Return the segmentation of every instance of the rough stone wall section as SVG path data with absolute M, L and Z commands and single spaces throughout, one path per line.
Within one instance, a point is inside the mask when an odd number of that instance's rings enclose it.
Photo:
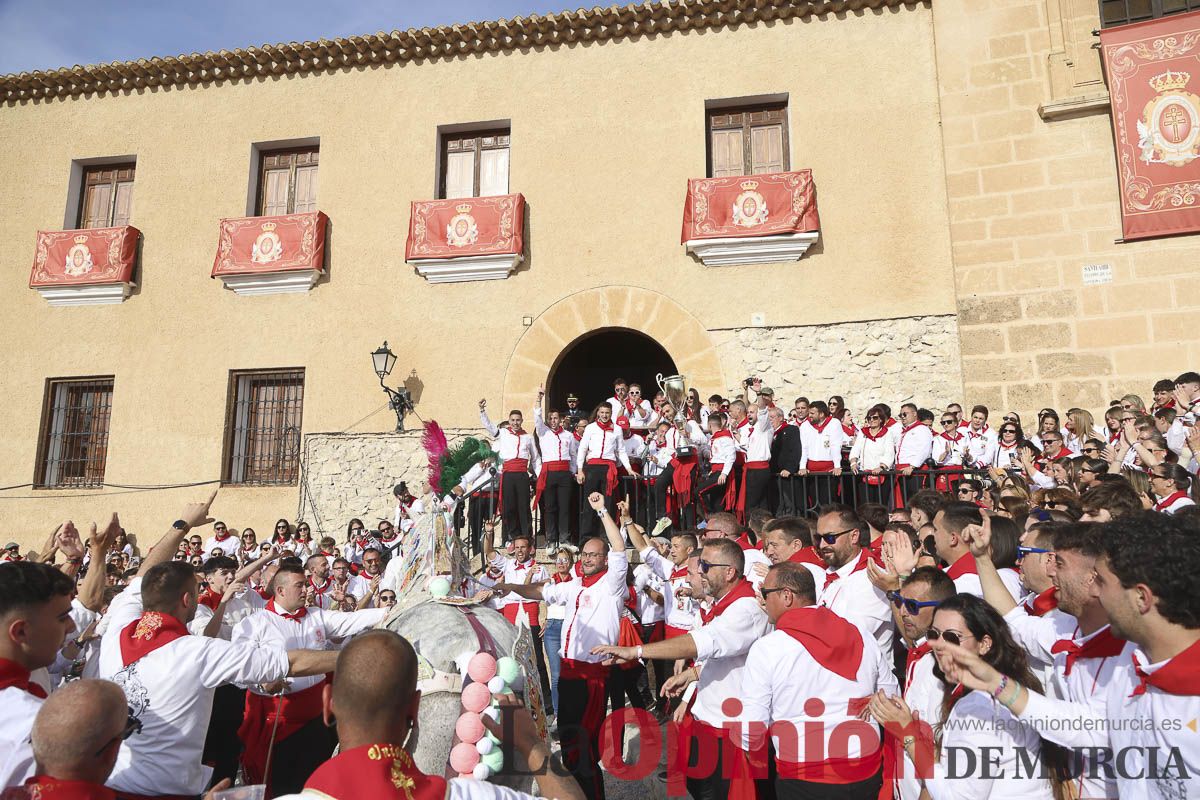
M 422 445 L 423 430 L 415 430 L 398 433 L 316 433 L 306 435 L 297 519 L 309 522 L 316 538 L 322 535 L 333 536 L 341 545 L 350 518 L 359 517 L 370 530 L 380 518 L 391 519 L 395 506 L 391 489 L 401 481 L 405 481 L 414 495 L 419 495 L 422 481 L 426 480 L 428 460 Z M 472 429 L 450 429 L 445 432 L 451 446 L 468 436 L 487 436 L 484 431 Z
M 886 402 L 896 411 L 901 403 L 910 401 L 932 409 L 941 409 L 951 401 L 964 402 L 957 321 L 954 315 L 937 315 L 828 325 L 720 330 L 711 332 L 727 377 L 736 382 L 755 375 L 776 391 L 777 402 L 789 408 L 797 396 L 826 400 L 832 394 L 841 394 L 858 421 L 874 402 Z M 697 387 L 704 398 L 718 387 Z M 721 387 L 730 394 L 741 390 L 736 387 Z

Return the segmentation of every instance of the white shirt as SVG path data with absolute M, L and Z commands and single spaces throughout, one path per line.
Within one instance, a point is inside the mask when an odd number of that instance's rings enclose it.
M 206 561 L 214 549 L 220 549 L 226 556 L 237 559 L 241 550 L 241 543 L 240 538 L 232 534 L 228 534 L 224 540 L 219 540 L 215 535 L 207 540 L 204 547 Z
M 491 489 L 495 489 L 498 475 L 492 475 L 491 470 L 498 469 L 492 464 L 480 461 L 468 470 L 458 484 L 465 494 L 469 494 L 479 488 L 492 484 Z
M 800 430 L 802 452 L 798 468 L 805 471 L 809 461 L 824 461 L 833 463 L 834 469 L 841 466 L 841 452 L 845 434 L 841 423 L 833 417 L 827 417 L 820 427 L 810 422 L 806 425 L 801 425 Z
M 977 431 L 971 426 L 961 430 L 965 438 L 965 448 L 963 454 L 963 463 L 970 466 L 983 467 L 992 463 L 994 450 L 997 445 L 998 437 L 997 432 L 985 424 L 982 429 Z
M 664 597 L 665 621 L 666 625 L 683 630 L 690 630 L 697 625 L 697 611 L 695 602 L 690 593 L 680 595 L 680 590 L 689 586 L 686 567 L 677 568 L 675 564 L 651 546 L 641 551 L 640 556 L 645 565 L 654 571 L 662 581 L 661 591 Z M 683 569 L 683 574 L 673 578 L 676 569 Z
M 480 415 L 482 425 L 492 437 L 496 438 L 499 456 L 501 463 L 516 459 L 526 459 L 530 468 L 536 468 L 539 463 L 539 457 L 534 444 L 534 437 L 527 432 L 515 433 L 509 428 L 499 428 L 491 422 L 485 410 L 481 410 Z
M 629 420 L 631 427 L 640 428 L 650 427 L 654 412 L 651 404 L 646 398 L 635 404 L 632 403 L 632 398 L 627 395 L 626 401 L 618 400 L 615 396 L 611 397 L 607 401 L 612 409 L 612 417 L 615 421 L 618 417 L 624 417 Z M 629 410 L 629 404 L 633 405 L 633 410 Z
M 864 435 L 861 431 L 857 434 L 849 456 L 852 461 L 856 461 L 860 472 L 876 469 L 891 469 L 895 463 L 896 450 L 890 436 L 886 432 L 881 430 L 880 435 L 873 440 Z
M 712 439 L 710 462 L 714 468 L 720 465 L 720 474 L 728 477 L 732 470 L 737 458 L 738 448 L 736 441 L 732 435 L 727 436 L 723 435 Z
M 647 564 L 643 563 L 634 567 L 634 589 L 636 593 L 636 601 L 640 620 L 643 625 L 651 625 L 663 620 L 665 616 L 664 605 L 656 602 L 650 597 L 646 590 L 648 588 L 663 595 L 663 580 Z
M 343 639 L 374 626 L 386 616 L 386 609 L 369 609 L 352 612 L 327 611 L 313 607 L 306 608 L 304 616 L 295 620 L 283 617 L 281 608 L 273 611 L 268 607 L 249 615 L 236 626 L 233 633 L 233 643 L 246 643 L 285 650 L 307 649 L 314 650 L 337 649 L 330 646 L 330 639 Z M 290 678 L 284 694 L 293 694 L 321 683 L 325 677 L 321 675 Z M 256 694 L 264 694 L 257 685 L 265 681 L 238 681 Z
M 10 687 L 0 690 L 0 708 L 4 709 L 0 717 L 0 788 L 23 785 L 26 780 L 36 774 L 36 767 L 30 740 L 31 731 L 36 715 L 45 701 L 19 688 Z
M 937 660 L 932 652 L 926 652 L 912 667 L 903 696 L 910 708 L 918 718 L 933 725 L 940 717 L 940 708 L 944 696 L 945 684 L 932 672 Z M 902 772 L 894 779 L 901 800 L 920 800 L 921 782 L 917 775 L 917 767 L 905 751 Z M 915 646 L 919 646 L 925 640 L 921 639 Z
M 1019 446 L 1019 441 L 1014 441 L 1010 446 L 1002 442 L 995 445 L 990 451 L 991 455 L 987 463 L 1001 470 L 1017 470 L 1021 469 Z
M 537 406 L 533 411 L 535 430 L 540 448 L 542 462 L 561 461 L 568 461 L 568 468 L 574 463 L 575 451 L 577 447 L 577 443 L 571 431 L 561 427 L 556 433 L 543 422 L 541 406 Z
M 857 556 L 836 570 L 826 570 L 826 576 L 831 572 L 839 576 L 824 589 L 825 578 L 817 579 L 816 586 L 819 605 L 826 607 L 856 625 L 875 640 L 882 652 L 891 653 L 895 626 L 890 604 L 885 594 L 871 583 L 866 568 L 856 571 Z
M 1160 499 L 1154 506 L 1155 510 L 1171 515 L 1188 506 L 1195 505 L 1195 502 L 1183 491 L 1179 491 Z
M 736 600 L 726 607 L 722 613 L 690 633 L 697 649 L 697 661 L 703 662 L 692 712 L 696 719 L 713 727 L 720 727 L 729 718 L 722 708 L 724 701 L 731 698 L 742 699 L 743 681 L 747 656 L 751 648 L 767 631 L 769 624 L 768 618 L 755 597 L 744 597 Z
M 771 457 L 771 447 L 774 437 L 771 427 L 769 415 L 765 410 L 759 410 L 753 424 L 748 424 L 742 428 L 744 432 L 741 443 L 746 453 L 746 462 L 769 462 Z
M 564 606 L 566 610 L 562 627 L 562 636 L 559 653 L 562 658 L 595 663 L 603 661 L 605 657 L 590 654 L 595 646 L 615 644 L 618 640 L 621 612 L 626 594 L 627 557 L 624 551 L 619 552 L 610 550 L 607 557 L 607 571 L 590 586 L 585 586 L 583 580 L 541 586 L 543 598 L 547 604 Z
M 256 590 L 247 589 L 230 599 L 226 605 L 217 637 L 230 642 L 234 626 L 247 616 L 264 607 L 265 602 Z M 203 636 L 205 629 L 214 615 L 214 610 L 205 605 L 198 605 L 195 617 L 187 626 L 192 635 Z
M 212 771 L 200 762 L 212 709 L 213 692 L 219 685 L 273 682 L 285 677 L 290 667 L 287 653 L 283 648 L 255 643 L 232 643 L 219 639 L 188 635 L 175 639 L 127 666 L 123 665 L 119 640 L 121 632 L 142 615 L 141 577 L 133 579 L 124 591 L 114 599 L 109 609 L 109 625 L 101 642 L 99 676 L 117 683 L 124 691 L 134 716 L 142 721 L 142 731 L 125 742 L 120 749 L 116 765 L 106 785 L 120 792 L 145 795 L 201 795 Z
M 587 426 L 579 443 L 576 459 L 576 472 L 581 471 L 588 460 L 601 459 L 615 462 L 619 461 L 629 472 L 633 472 L 628 456 L 623 445 L 623 435 L 620 429 L 613 425 L 611 430 L 607 431 L 602 429 L 597 422 L 593 422 Z
M 819 724 L 822 738 L 820 753 L 837 753 L 838 757 L 857 758 L 871 754 L 862 752 L 862 737 L 848 737 L 841 746 L 830 748 L 830 737 L 840 737 L 847 727 L 859 725 L 857 709 L 850 706 L 855 701 L 865 703 L 876 690 L 881 689 L 893 696 L 899 694 L 899 688 L 892 671 L 890 650 L 885 658 L 872 637 L 858 630 L 863 642 L 862 658 L 853 681 L 830 671 L 813 658 L 803 644 L 784 631 L 776 630 L 765 635 L 750 648 L 742 675 L 742 748 L 747 750 L 757 743 L 750 740 L 751 725 L 761 722 L 763 731 L 780 722 L 787 736 L 773 735 L 778 759 L 795 764 L 806 761 L 804 755 L 817 745 L 805 742 L 809 723 Z M 821 716 L 811 717 L 805 709 L 811 698 L 818 698 L 825 704 Z
M 535 558 L 531 555 L 529 560 L 523 564 L 496 552 L 490 562 L 490 566 L 495 570 L 502 570 L 504 576 L 502 582 L 512 584 L 522 584 L 543 582 L 549 580 L 549 575 L 543 567 L 537 563 Z M 536 601 L 530 601 L 526 600 L 516 593 L 511 592 L 500 598 L 500 606 L 532 602 L 536 605 Z M 536 617 L 530 620 L 530 625 L 538 625 Z
M 921 467 L 931 458 L 933 449 L 933 434 L 929 427 L 918 422 L 906 427 L 901 428 L 898 435 L 896 465 L 907 465 L 911 467 Z
M 957 466 L 963 464 L 963 457 L 966 446 L 966 438 L 962 435 L 961 431 L 956 429 L 953 437 L 943 432 L 934 436 L 932 458 L 940 466 Z

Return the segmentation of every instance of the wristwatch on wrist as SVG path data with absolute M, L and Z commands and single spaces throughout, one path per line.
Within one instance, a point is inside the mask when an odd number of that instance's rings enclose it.
M 190 527 L 187 522 L 181 519 L 177 519 L 172 525 L 172 529 L 173 528 L 177 530 L 187 531 Z

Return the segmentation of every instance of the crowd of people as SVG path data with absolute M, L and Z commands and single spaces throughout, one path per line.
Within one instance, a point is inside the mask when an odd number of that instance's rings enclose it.
M 871 406 L 858 424 L 839 397 L 778 407 L 769 388 L 749 379 L 743 396 L 700 403 L 694 392 L 681 411 L 625 382 L 589 416 L 535 407 L 532 436 L 516 410 L 497 426 L 479 408 L 496 447 L 446 497 L 397 485 L 392 518 L 348 521 L 344 537 L 314 536 L 308 523 L 280 519 L 267 538 L 212 518 L 210 499 L 190 506 L 144 554 L 114 516 L 85 537 L 68 521 L 35 554 L 7 547 L 0 571 L 0 786 L 4 797 L 195 798 L 239 780 L 266 785 L 268 797 L 442 796 L 516 798 L 521 794 L 470 778 L 423 775 L 412 762 L 418 657 L 405 639 L 376 627 L 396 602 L 406 538 L 422 514 L 448 514 L 489 491 L 500 514 L 479 519 L 482 570 L 462 591 L 532 632 L 562 770 L 518 699 L 504 701 L 508 724 L 485 723 L 515 761 L 537 770 L 539 791 L 550 798 L 604 797 L 604 776 L 622 757 L 623 726 L 604 723 L 609 714 L 636 707 L 674 730 L 681 745 L 667 763 L 668 782 L 696 798 L 1108 798 L 1200 796 L 1200 746 L 1187 725 L 1200 717 L 1200 508 L 1193 503 L 1200 445 L 1200 374 L 1156 383 L 1151 407 L 1132 394 L 1112 404 L 1099 428 L 1087 410 L 1042 411 L 1028 434 L 1010 411 L 993 430 L 988 408 L 951 405 L 939 416 L 912 404 Z M 800 480 L 798 493 L 779 490 L 780 480 Z M 536 560 L 540 533 L 551 568 Z M 629 493 L 622 471 L 647 489 Z

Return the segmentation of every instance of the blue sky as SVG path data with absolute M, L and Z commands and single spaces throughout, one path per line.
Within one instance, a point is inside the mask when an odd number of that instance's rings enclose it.
M 204 0 L 195 3 L 177 0 L 0 0 L 0 74 L 87 64 L 297 41 L 539 14 L 598 4 L 593 0 L 355 0 Z M 617 0 L 602 0 L 601 5 L 609 5 Z

